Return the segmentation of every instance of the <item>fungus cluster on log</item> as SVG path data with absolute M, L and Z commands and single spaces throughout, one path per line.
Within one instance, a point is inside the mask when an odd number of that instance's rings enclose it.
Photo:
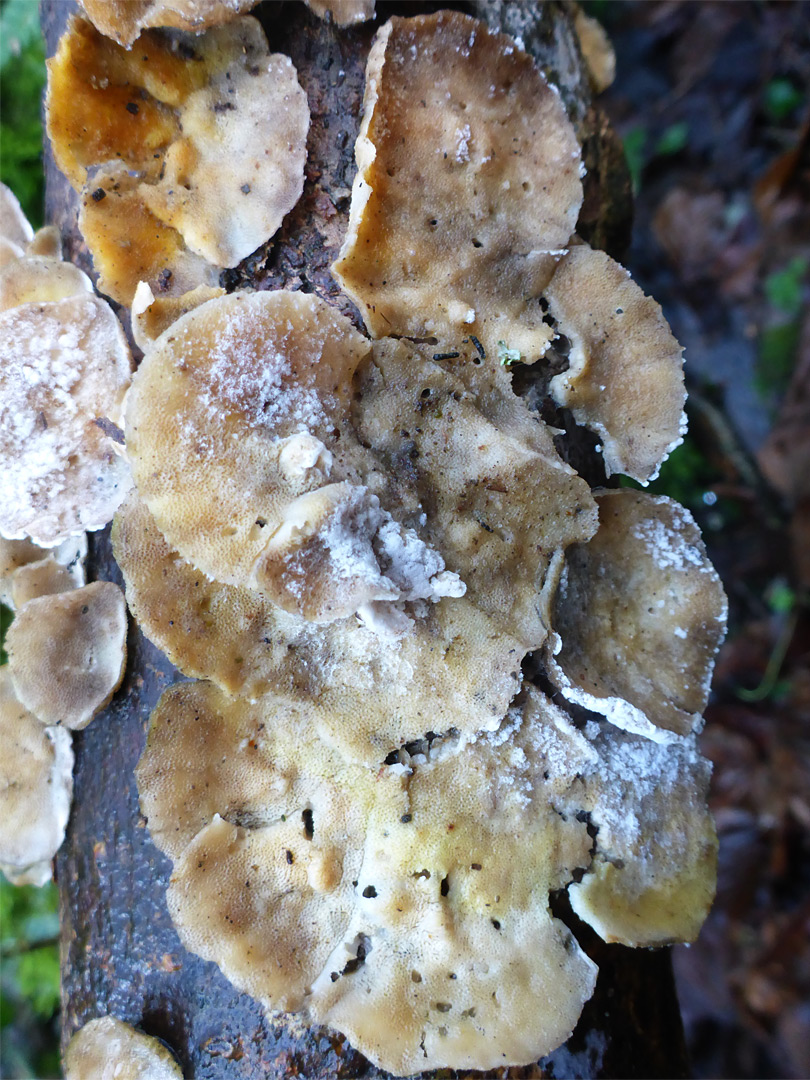
M 130 485 L 129 468 L 106 434 L 120 420 L 123 396 L 130 383 L 131 355 L 120 324 L 107 303 L 95 295 L 89 277 L 61 258 L 61 239 L 51 228 L 34 235 L 14 196 L 2 186 L 4 264 L 0 270 L 0 586 L 0 599 L 16 614 L 7 636 L 8 665 L 0 670 L 2 705 L 0 723 L 6 748 L 0 785 L 0 865 L 13 882 L 40 884 L 51 878 L 51 860 L 63 840 L 71 800 L 73 756 L 68 729 L 81 729 L 106 705 L 122 680 L 126 655 L 126 607 L 120 588 L 106 581 L 86 585 L 83 563 L 88 549 L 85 532 L 106 526 Z
M 574 911 L 606 940 L 645 946 L 695 938 L 713 896 L 717 840 L 705 803 L 709 772 L 695 739 L 725 618 L 725 598 L 690 515 L 672 501 L 629 490 L 593 490 L 561 456 L 559 436 L 512 386 L 514 365 L 534 365 L 554 401 L 600 437 L 605 470 L 649 481 L 683 434 L 682 354 L 656 304 L 609 258 L 574 234 L 582 199 L 580 147 L 559 96 L 516 41 L 457 11 L 387 21 L 370 51 L 350 216 L 333 277 L 357 305 L 369 337 L 323 300 L 295 291 L 224 293 L 216 277 L 271 236 L 302 193 L 309 111 L 289 58 L 269 53 L 262 31 L 240 0 L 152 0 L 104 5 L 82 0 L 90 22 L 74 17 L 49 69 L 48 128 L 57 161 L 83 197 L 81 223 L 103 290 L 128 305 L 143 359 L 126 397 L 123 462 L 135 481 L 112 526 L 129 607 L 143 630 L 190 680 L 168 688 L 155 708 L 136 779 L 152 840 L 174 863 L 167 904 L 182 941 L 271 1011 L 292 1010 L 341 1032 L 377 1065 L 401 1076 L 436 1067 L 489 1069 L 532 1062 L 566 1040 L 594 986 L 596 967 L 549 905 L 550 893 L 567 888 Z M 3 285 L 20 308 L 101 306 L 88 283 L 64 270 Z M 72 361 L 42 379 L 40 354 L 8 327 L 21 367 L 61 401 L 79 377 Z M 561 334 L 571 345 L 566 371 L 545 372 L 548 346 Z M 559 691 L 555 703 L 522 670 L 530 653 Z M 117 428 L 126 367 L 111 404 L 89 406 Z M 372 16 L 373 3 L 338 6 L 338 25 Z M 21 629 L 11 629 L 12 661 L 23 680 Z M 594 41 L 595 79 L 605 78 L 604 42 Z M 18 226 L 7 250 L 20 253 L 33 240 Z

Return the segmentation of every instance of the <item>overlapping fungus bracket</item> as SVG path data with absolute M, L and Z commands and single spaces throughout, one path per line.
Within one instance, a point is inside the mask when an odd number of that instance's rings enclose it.
M 546 798 L 543 776 L 562 793 L 575 781 L 576 764 L 554 753 L 555 725 L 566 721 L 550 702 L 532 691 L 509 715 L 510 738 L 485 736 L 462 754 L 442 754 L 439 743 L 405 763 L 374 770 L 352 765 L 314 736 L 306 710 L 291 710 L 277 699 L 271 710 L 227 697 L 207 683 L 185 684 L 167 690 L 154 713 L 146 752 L 137 769 L 143 804 L 155 842 L 176 861 L 167 903 L 186 947 L 218 963 L 230 980 L 271 1008 L 303 1010 L 310 1020 L 336 1027 L 373 1061 L 401 1076 L 440 1066 L 493 1069 L 505 1060 L 531 1062 L 567 1036 L 593 987 L 595 968 L 565 927 L 548 911 L 548 892 L 569 880 L 575 867 L 588 865 L 591 841 L 583 821 L 557 812 Z
M 582 198 L 579 146 L 558 94 L 546 83 L 530 57 L 505 35 L 491 34 L 482 23 L 460 13 L 443 11 L 433 16 L 391 19 L 379 32 L 369 57 L 363 121 L 356 147 L 358 170 L 353 191 L 348 234 L 332 273 L 358 306 L 372 335 L 434 336 L 446 348 L 473 334 L 494 360 L 500 339 L 530 362 L 542 356 L 552 336 L 538 300 L 573 232 Z
M 241 16 L 197 35 L 177 30 L 143 30 L 136 48 L 127 49 L 100 34 L 88 20 L 73 17 L 49 66 L 46 112 L 48 131 L 58 165 L 82 196 L 80 227 L 100 276 L 100 289 L 123 304 L 130 304 L 139 281 L 146 281 L 157 291 L 179 295 L 199 285 L 216 285 L 217 267 L 234 266 L 269 238 L 301 195 L 309 118 L 307 101 L 289 57 L 269 53 L 266 38 L 256 18 Z
M 256 5 L 257 0 L 79 0 L 84 12 L 99 31 L 122 46 L 130 47 L 143 31 L 150 28 L 167 27 L 199 33 L 208 28 L 231 20 L 235 15 L 246 12 Z
M 608 717 L 615 725 L 663 742 L 685 735 L 698 725 L 707 703 L 714 658 L 725 633 L 727 605 L 720 579 L 709 561 L 697 526 L 688 511 L 671 499 L 623 489 L 597 493 L 601 527 L 588 545 L 577 545 L 568 552 L 565 575 L 555 602 L 553 621 L 559 653 L 548 660 L 550 675 L 568 699 Z
M 0 476 L 0 532 L 8 539 L 30 538 L 36 543 L 51 547 L 80 532 L 102 528 L 111 518 L 130 484 L 129 469 L 104 430 L 104 423 L 119 424 L 124 395 L 129 386 L 132 357 L 121 326 L 108 304 L 93 294 L 91 281 L 78 268 L 51 257 L 23 256 L 0 269 L 0 457 L 5 465 Z

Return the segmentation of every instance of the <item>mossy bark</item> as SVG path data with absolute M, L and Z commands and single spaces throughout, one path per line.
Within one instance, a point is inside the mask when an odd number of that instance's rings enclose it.
M 67 838 L 57 859 L 62 921 L 63 1042 L 92 1017 L 111 1013 L 166 1041 L 188 1077 L 256 1080 L 294 1076 L 321 1078 L 383 1076 L 337 1034 L 266 1018 L 256 1001 L 237 992 L 214 966 L 184 951 L 168 915 L 164 894 L 172 866 L 153 846 L 139 810 L 133 771 L 144 745 L 150 712 L 164 688 L 182 676 L 131 624 L 126 681 L 108 709 L 76 737 L 75 797 Z M 357 313 L 328 273 L 345 231 L 354 172 L 353 147 L 359 124 L 366 57 L 376 25 L 339 29 L 316 19 L 301 3 L 264 3 L 257 9 L 273 49 L 290 54 L 309 99 L 312 117 L 304 195 L 276 236 L 235 270 L 222 274 L 226 287 L 291 288 L 317 292 L 360 323 Z M 687 1075 L 682 1034 L 668 954 L 606 946 L 579 923 L 574 930 L 601 968 L 596 992 L 569 1042 L 536 1066 L 498 1072 L 509 1077 L 677 1077 Z M 566 4 L 478 2 L 465 7 L 495 28 L 519 34 L 542 68 L 558 85 L 581 138 L 588 171 L 580 231 L 590 242 L 621 256 L 630 231 L 630 190 L 620 144 L 592 99 Z M 92 274 L 92 264 L 77 228 L 78 201 L 46 148 L 46 217 L 64 230 L 66 256 Z M 121 582 L 106 530 L 90 536 L 90 577 Z M 71 0 L 42 0 L 42 22 L 50 56 L 76 4 Z M 393 13 L 412 14 L 441 5 L 380 3 L 379 20 Z M 572 925 L 576 922 L 560 896 L 556 912 Z

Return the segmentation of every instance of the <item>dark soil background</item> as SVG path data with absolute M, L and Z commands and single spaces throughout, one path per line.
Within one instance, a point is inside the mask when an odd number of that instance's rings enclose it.
M 712 805 L 721 841 L 718 898 L 697 945 L 675 949 L 675 967 L 696 1077 L 808 1077 L 810 1071 L 810 435 L 810 5 L 804 3 L 664 2 L 592 3 L 586 9 L 607 27 L 617 55 L 617 78 L 601 99 L 624 142 L 636 185 L 636 224 L 625 263 L 641 286 L 658 300 L 686 352 L 690 433 L 655 485 L 687 503 L 700 522 L 710 553 L 724 580 L 730 601 L 729 637 L 719 657 L 702 743 L 714 766 Z

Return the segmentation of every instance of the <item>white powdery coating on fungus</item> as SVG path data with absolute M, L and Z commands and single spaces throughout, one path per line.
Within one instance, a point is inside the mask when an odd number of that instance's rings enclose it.
M 567 795 L 560 804 L 572 811 L 586 811 L 596 831 L 594 861 L 580 883 L 568 887 L 573 909 L 607 941 L 643 947 L 695 940 L 715 895 L 717 842 L 714 826 L 706 804 L 711 766 L 699 753 L 694 735 L 665 746 L 636 736 L 587 725 L 597 759 L 582 769 L 581 784 L 573 803 Z
M 548 651 L 549 675 L 569 700 L 605 715 L 614 725 L 662 743 L 670 743 L 699 726 L 707 702 L 715 654 L 724 635 L 728 605 L 718 576 L 708 559 L 697 526 L 688 511 L 669 498 L 622 489 L 597 493 L 601 528 L 589 544 L 570 549 L 555 604 L 553 649 Z
M 186 676 L 210 679 L 230 694 L 255 699 L 272 691 L 308 710 L 320 736 L 350 760 L 378 763 L 393 749 L 424 734 L 427 725 L 437 732 L 457 727 L 460 741 L 472 739 L 479 730 L 498 726 L 515 692 L 523 649 L 465 596 L 450 604 L 385 603 L 366 605 L 354 616 L 321 625 L 286 612 L 252 590 L 211 582 L 172 552 L 145 506 L 132 492 L 119 511 L 113 525 L 113 549 L 125 578 L 128 603 L 142 630 Z
M 109 521 L 130 485 L 129 470 L 96 420 L 120 421 L 120 408 L 130 380 L 130 354 L 120 324 L 105 301 L 93 296 L 77 295 L 57 302 L 27 303 L 0 314 L 3 364 L 0 368 L 0 456 L 5 464 L 0 477 L 0 530 L 9 540 L 28 536 L 42 546 L 55 546 L 71 535 L 101 528 Z

